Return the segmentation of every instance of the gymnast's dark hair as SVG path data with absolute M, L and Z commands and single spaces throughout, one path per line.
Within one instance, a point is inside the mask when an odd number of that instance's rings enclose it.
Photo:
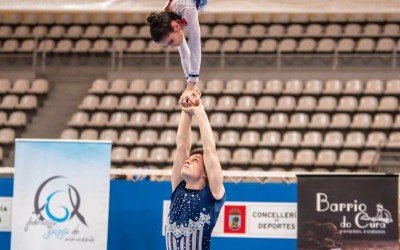
M 181 21 L 182 17 L 179 15 L 173 12 L 163 12 L 165 11 L 157 13 L 152 13 L 147 17 L 146 22 L 149 27 L 150 25 L 150 33 L 152 38 L 155 42 L 159 42 L 169 33 L 173 31 L 172 27 L 171 26 L 171 22 L 176 20 Z
M 203 155 L 204 151 L 203 153 L 203 148 L 201 147 L 197 147 L 193 149 L 192 149 L 189 154 L 189 156 L 191 156 L 195 154 L 199 154 Z

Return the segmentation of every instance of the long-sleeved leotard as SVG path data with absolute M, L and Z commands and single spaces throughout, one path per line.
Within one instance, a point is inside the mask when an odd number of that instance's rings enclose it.
M 203 0 L 194 1 L 190 0 L 172 0 L 171 5 L 171 10 L 178 14 L 186 21 L 187 25 L 187 34 L 188 42 L 184 39 L 182 44 L 178 48 L 184 73 L 188 81 L 197 82 L 199 78 L 200 69 L 201 61 L 201 38 L 200 27 L 198 18 L 198 14 L 202 12 L 207 2 Z

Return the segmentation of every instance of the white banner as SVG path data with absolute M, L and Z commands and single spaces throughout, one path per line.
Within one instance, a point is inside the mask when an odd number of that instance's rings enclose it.
M 18 250 L 69 250 L 73 249 L 86 250 L 107 250 L 109 196 L 109 178 L 111 151 L 111 142 L 87 141 L 33 140 L 28 140 L 16 139 L 14 191 L 12 213 L 12 225 L 11 250 Z
M 5 231 L 11 231 L 11 216 L 12 202 L 12 198 L 8 197 L 0 197 L 0 232 Z
M 212 233 L 213 236 L 218 237 L 230 237 L 253 238 L 265 238 L 288 239 L 296 239 L 297 235 L 297 203 L 277 202 L 225 202 Z M 170 201 L 165 200 L 163 204 L 163 235 L 165 235 L 164 228 L 168 216 Z

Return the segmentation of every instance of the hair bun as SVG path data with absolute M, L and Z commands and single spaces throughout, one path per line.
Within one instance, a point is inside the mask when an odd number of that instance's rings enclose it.
M 147 25 L 152 26 L 157 26 L 159 22 L 159 20 L 157 19 L 159 19 L 157 14 L 153 12 L 154 13 L 152 13 L 147 17 L 146 21 Z

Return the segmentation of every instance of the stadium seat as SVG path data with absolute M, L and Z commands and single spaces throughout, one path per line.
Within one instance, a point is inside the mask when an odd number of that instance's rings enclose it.
M 359 156 L 356 150 L 344 150 L 340 152 L 337 163 L 336 164 L 337 167 L 353 167 L 357 166 L 359 160 Z
M 130 152 L 128 158 L 127 156 L 127 161 L 131 162 L 135 162 L 142 163 L 146 162 L 149 157 L 149 151 L 147 148 L 143 147 L 134 147 Z
M 80 111 L 75 113 L 74 113 L 70 120 L 69 120 L 68 124 L 69 126 L 78 127 L 82 127 L 86 126 L 89 121 L 89 115 L 85 112 Z
M 224 95 L 224 96 L 219 97 L 217 104 L 217 105 L 215 108 L 216 111 L 222 111 L 226 112 L 233 111 L 236 105 L 236 98 L 233 96 Z
M 357 110 L 359 112 L 374 112 L 378 107 L 378 100 L 376 97 L 372 96 L 364 96 L 359 100 L 359 104 Z
M 168 84 L 162 79 L 154 79 L 150 81 L 147 88 L 145 92 L 147 94 L 162 94 L 166 88 L 166 84 Z
M 87 53 L 89 52 L 91 47 L 92 47 L 92 41 L 91 41 L 87 39 L 80 39 L 76 41 L 71 51 L 77 53 Z
M 116 164 L 120 163 L 121 164 L 125 162 L 128 157 L 129 152 L 127 148 L 123 147 L 115 147 L 112 149 L 111 156 L 111 162 Z
M 242 147 L 257 147 L 260 140 L 260 135 L 257 131 L 253 131 L 249 130 L 251 131 L 246 131 L 241 135 L 241 139 L 238 145 Z
M 384 145 L 386 143 L 387 139 L 387 137 L 385 133 L 380 131 L 373 131 L 368 134 L 365 146 L 371 148 L 377 148 Z
M 345 143 L 344 141 L 343 147 L 348 148 L 360 148 L 364 147 L 365 143 L 365 136 L 362 132 L 354 131 L 353 132 L 349 132 L 346 136 Z
M 92 114 L 90 119 L 88 123 L 87 121 L 87 125 L 90 127 L 104 127 L 108 123 L 109 115 L 106 113 L 102 111 L 100 111 Z
M 99 37 L 101 33 L 101 27 L 97 25 L 94 24 L 92 25 L 87 26 L 83 34 L 82 33 L 82 38 L 85 38 L 94 39 Z
M 13 94 L 22 94 L 27 93 L 30 88 L 30 82 L 29 80 L 24 78 L 19 78 L 21 79 L 16 79 L 13 84 L 12 87 L 9 92 Z
M 282 148 L 293 147 L 297 147 L 301 145 L 302 139 L 301 133 L 297 131 L 288 131 L 286 132 L 285 132 L 280 143 L 280 145 Z
M 318 152 L 317 158 L 315 162 L 315 166 L 322 167 L 335 167 L 335 165 L 337 161 L 337 155 L 335 151 L 327 149 L 328 150 L 322 150 Z
M 270 149 L 259 148 L 261 149 L 257 149 L 254 153 L 253 158 L 251 162 L 252 165 L 258 165 L 267 166 L 271 163 L 272 163 L 273 158 L 273 154 Z
M 365 129 L 370 127 L 372 123 L 372 119 L 370 115 L 366 113 L 356 113 L 353 117 L 352 124 L 351 122 L 350 128 L 353 129 Z
M 0 79 L 0 94 L 3 95 L 9 92 L 12 87 L 11 81 L 8 79 Z
M 256 105 L 256 99 L 252 96 L 242 96 L 238 99 L 236 107 L 233 109 L 236 111 L 248 112 L 253 111 Z
M 149 162 L 158 164 L 160 163 L 164 163 L 168 160 L 169 156 L 169 152 L 167 148 L 163 147 L 156 147 L 150 150 L 149 159 L 146 161 Z
M 143 53 L 147 45 L 146 41 L 143 39 L 135 39 L 130 42 L 126 50 L 126 52 L 131 53 Z
M 324 95 L 338 95 L 342 94 L 342 93 L 344 86 L 343 82 L 339 80 L 335 79 L 331 79 L 331 80 L 326 81 L 325 86 L 325 88 L 323 92 Z
M 69 26 L 64 35 L 65 38 L 72 38 L 76 39 L 81 37 L 83 35 L 84 29 L 81 25 L 71 25 L 73 26 Z
M 298 99 L 297 107 L 296 105 L 296 111 L 305 112 L 307 112 L 314 111 L 317 105 L 317 101 L 315 97 L 311 96 L 303 96 Z
M 302 53 L 311 53 L 315 51 L 317 47 L 317 43 L 315 39 L 308 38 L 304 38 L 299 41 L 296 51 Z
M 233 147 L 237 146 L 237 145 L 240 140 L 240 136 L 238 132 L 233 130 L 227 130 L 223 132 L 222 133 L 219 140 L 218 145 L 221 146 L 225 147 L 230 146 L 228 147 Z
M 138 103 L 138 100 L 136 96 L 130 95 L 125 95 L 121 97 L 119 104 L 116 108 L 118 110 L 127 111 L 131 111 L 135 109 Z
M 146 95 L 141 97 L 138 106 L 135 108 L 138 110 L 144 110 L 149 111 L 155 109 L 157 106 L 157 100 L 156 96 L 150 95 Z
M 321 80 L 313 79 L 314 80 L 309 80 L 305 82 L 304 88 L 302 92 L 303 95 L 319 95 L 322 93 L 324 86 L 323 82 Z
M 168 94 L 181 94 L 186 87 L 186 83 L 183 80 L 179 79 L 174 79 L 169 81 L 165 90 L 165 93 Z
M 336 110 L 340 112 L 350 112 L 355 111 L 358 107 L 358 103 L 357 99 L 353 96 L 344 96 L 339 99 L 339 101 Z
M 80 139 L 83 140 L 98 140 L 99 137 L 98 132 L 97 130 L 90 128 L 88 129 L 86 129 L 81 132 Z
M 286 128 L 286 127 L 288 123 L 288 115 L 284 113 L 274 113 L 270 116 L 269 125 L 268 123 L 268 128 L 277 128 L 282 129 Z
M 27 117 L 26 113 L 25 113 L 21 111 L 15 111 L 10 114 L 6 123 L 4 124 L 11 127 L 25 127 L 27 124 Z
M 252 159 L 252 153 L 250 149 L 244 148 L 238 148 L 233 151 L 232 158 L 230 161 L 231 164 L 235 164 L 246 165 L 250 163 Z
M 288 128 L 290 128 L 303 129 L 308 127 L 309 119 L 308 115 L 304 113 L 295 113 L 291 115 L 289 125 L 288 123 Z
M 16 135 L 15 130 L 14 130 L 10 128 L 3 128 L 1 129 L 0 130 L 0 144 L 3 145 L 9 145 L 14 143 L 15 137 Z
M 380 99 L 379 105 L 377 110 L 379 111 L 390 112 L 394 112 L 398 110 L 399 106 L 399 102 L 397 98 L 393 96 L 385 96 Z
M 325 136 L 324 140 L 321 146 L 324 148 L 341 148 L 343 144 L 344 138 L 343 139 L 343 134 L 342 132 L 334 131 L 330 131 L 326 133 Z
M 316 131 L 309 131 L 304 134 L 302 144 L 301 142 L 301 147 L 310 148 L 319 148 L 322 144 L 323 142 L 322 135 L 320 132 Z
M 114 79 L 111 83 L 111 84 L 107 92 L 111 94 L 123 94 L 127 91 L 128 87 L 128 81 L 125 79 Z
M 168 129 L 167 130 L 163 130 L 160 134 L 160 138 L 159 139 L 156 143 L 158 145 L 171 146 L 175 145 L 176 141 L 176 130 Z
M 223 80 L 219 79 L 212 79 L 208 81 L 207 82 L 206 87 L 203 92 L 205 93 L 203 94 L 221 94 L 225 88 L 225 85 Z
M 265 36 L 266 32 L 267 34 L 267 29 L 265 25 L 260 24 L 256 23 L 253 23 L 249 28 L 249 34 L 248 32 L 249 37 L 260 37 Z
M 232 113 L 232 114 L 229 118 L 228 122 L 226 123 L 226 127 L 231 128 L 244 128 L 247 126 L 248 122 L 248 117 L 245 113 L 237 112 L 236 113 Z
M 271 111 L 275 109 L 276 103 L 276 99 L 273 97 L 267 96 L 263 96 L 259 98 L 256 107 L 255 105 L 255 110 L 258 111 L 263 111 L 263 112 L 267 111 Z
M 167 113 L 161 112 L 153 112 L 150 116 L 148 121 L 146 125 L 148 127 L 155 127 L 160 128 L 164 127 L 168 120 L 168 116 Z
M 16 109 L 19 103 L 19 99 L 17 95 L 13 95 L 9 94 L 11 95 L 7 95 L 2 98 L 2 103 L 1 101 L 0 109 L 7 110 L 11 110 Z
M 238 50 L 239 53 L 256 53 L 259 47 L 259 42 L 255 39 L 250 38 L 242 41 Z
M 267 128 L 268 122 L 268 118 L 266 114 L 262 112 L 255 112 L 250 115 L 249 122 L 247 126 L 248 128 L 257 129 L 263 129 Z
M 278 98 L 276 108 L 275 106 L 275 110 L 280 111 L 291 111 L 295 109 L 296 105 L 296 101 L 295 97 L 291 96 L 282 96 Z
M 114 145 L 118 139 L 118 131 L 113 129 L 105 129 L 100 132 L 99 140 L 108 140 L 112 142 Z
M 127 91 L 127 93 L 132 94 L 142 94 L 146 91 L 147 87 L 147 81 L 143 79 L 135 79 L 130 82 L 129 87 Z
M 366 150 L 361 153 L 359 163 L 358 161 L 358 166 L 361 167 L 366 167 L 371 168 L 375 165 L 377 158 L 377 151 L 375 150 Z
M 244 86 L 244 82 L 242 80 L 238 79 L 230 79 L 232 80 L 228 80 L 226 83 L 225 89 L 223 91 L 224 94 L 229 95 L 236 95 L 241 94 L 242 91 Z
M 217 148 L 217 152 L 218 158 L 219 160 L 222 165 L 227 164 L 230 162 L 231 158 L 231 151 L 229 149 L 225 148 Z
M 243 94 L 252 95 L 257 95 L 263 92 L 264 86 L 264 82 L 258 79 L 249 79 L 245 84 L 244 91 L 243 89 Z
M 96 79 L 92 84 L 88 92 L 94 94 L 103 94 L 107 92 L 109 86 L 109 82 L 107 80 L 103 79 Z
M 330 38 L 322 38 L 324 39 L 320 39 L 317 44 L 316 47 L 315 51 L 319 53 L 330 53 L 334 52 L 336 48 L 336 44 L 335 40 L 334 40 Z
M 135 112 L 130 115 L 130 118 L 127 124 L 127 126 L 140 127 L 140 128 L 144 127 L 147 123 L 148 119 L 148 115 L 144 112 L 138 111 L 140 112 Z
M 324 129 L 329 127 L 330 123 L 330 119 L 328 114 L 324 113 L 314 113 L 311 117 L 310 122 L 308 127 L 310 128 L 317 129 Z
M 278 166 L 283 166 L 287 167 L 291 166 L 294 160 L 294 154 L 292 150 L 286 149 L 279 149 L 275 152 L 274 156 L 274 160 L 273 158 L 272 164 Z
M 333 115 L 332 118 L 329 128 L 334 129 L 346 129 L 350 127 L 351 123 L 351 118 L 349 114 L 343 113 L 337 113 Z
M 391 114 L 385 113 L 379 113 L 375 115 L 371 126 L 372 129 L 391 129 L 393 124 L 393 118 Z
M 258 49 L 258 52 L 263 53 L 275 53 L 278 47 L 278 43 L 276 39 L 267 38 L 262 40 Z
M 116 142 L 116 144 L 128 146 L 131 146 L 135 144 L 138 139 L 138 133 L 136 130 L 128 129 L 127 130 L 123 130 L 120 134 L 118 139 Z
M 107 123 L 107 126 L 110 127 L 115 127 L 120 128 L 125 127 L 128 121 L 128 114 L 125 112 L 114 112 L 113 114 L 112 112 L 110 119 Z
M 150 146 L 155 145 L 158 140 L 158 134 L 156 130 L 152 129 L 145 129 L 147 130 L 143 130 L 139 135 L 139 137 L 137 143 L 139 145 L 143 145 Z
M 211 126 L 211 127 L 216 128 L 221 128 L 225 127 L 226 123 L 228 122 L 228 118 L 227 113 L 223 112 L 215 112 L 210 115 L 209 119 Z
M 32 95 L 28 94 L 30 95 L 25 95 L 21 97 L 20 101 L 16 108 L 22 110 L 36 110 L 38 107 L 38 98 L 34 95 Z
M 306 166 L 311 168 L 313 166 L 316 159 L 316 156 L 314 151 L 309 149 L 300 149 L 296 154 L 295 161 L 294 159 L 293 165 L 296 166 Z
M 35 95 L 47 94 L 49 90 L 49 83 L 47 79 L 38 78 L 33 80 L 30 88 L 27 92 Z
M 115 110 L 119 104 L 119 98 L 115 95 L 107 95 L 102 98 L 99 106 L 98 107 L 99 110 L 103 110 L 108 111 Z
M 390 79 L 392 80 L 388 80 L 386 84 L 385 95 L 387 94 L 394 95 L 400 95 L 400 79 Z
M 350 95 L 359 95 L 363 93 L 364 91 L 364 84 L 361 80 L 357 79 L 350 79 L 352 80 L 348 80 L 345 84 L 344 91 L 343 89 L 343 94 Z
M 371 79 L 366 82 L 366 83 L 364 91 L 364 94 L 369 95 L 380 95 L 383 93 L 384 89 L 384 84 L 382 80 L 378 79 Z
M 165 95 L 161 97 L 158 104 L 156 108 L 156 110 L 161 111 L 172 111 L 180 108 L 178 105 L 178 100 L 175 96 L 169 95 Z
M 76 129 L 70 128 L 68 128 L 63 130 L 60 136 L 61 139 L 66 140 L 75 140 L 79 139 L 79 133 Z
M 337 102 L 337 101 L 334 97 L 330 96 L 324 96 L 319 99 L 318 104 L 316 108 L 316 111 L 323 112 L 332 112 L 336 110 Z
M 262 136 L 261 140 L 259 144 L 262 147 L 275 147 L 280 145 L 281 140 L 281 136 L 279 132 L 275 131 L 267 131 L 262 134 Z

